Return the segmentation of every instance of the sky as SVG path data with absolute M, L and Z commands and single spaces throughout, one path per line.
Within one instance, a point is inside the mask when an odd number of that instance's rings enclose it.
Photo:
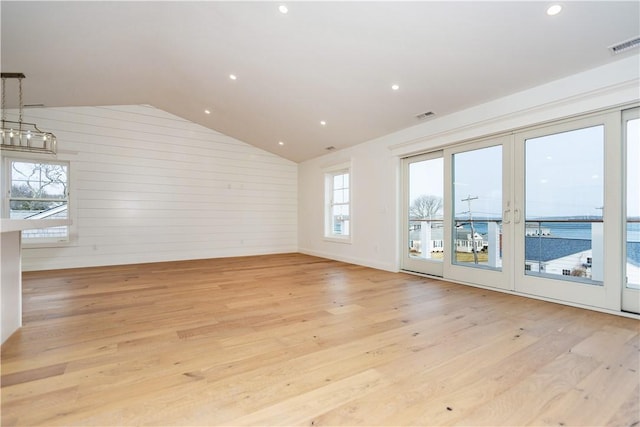
M 502 184 L 502 146 L 494 146 L 485 148 L 454 154 L 453 159 L 454 189 L 454 210 L 457 218 L 469 218 L 469 209 L 474 217 L 484 217 L 501 218 L 503 193 Z M 469 202 L 464 200 L 470 197 L 477 198 Z
M 601 216 L 604 202 L 604 126 L 601 125 L 530 139 L 525 142 L 525 168 L 526 218 L 562 216 Z

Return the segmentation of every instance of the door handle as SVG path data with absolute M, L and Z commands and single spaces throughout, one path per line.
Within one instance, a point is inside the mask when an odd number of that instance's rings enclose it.
M 514 211 L 514 222 L 517 224 L 519 224 L 521 220 L 520 210 L 516 208 Z
M 510 224 L 511 220 L 510 218 L 511 210 L 511 209 L 507 208 L 509 209 L 505 209 L 503 213 L 503 224 Z

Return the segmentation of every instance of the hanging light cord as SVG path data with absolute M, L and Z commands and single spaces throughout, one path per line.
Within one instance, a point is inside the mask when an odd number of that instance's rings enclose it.
M 1 119 L 3 123 L 3 128 L 6 120 L 6 77 L 2 76 L 2 85 L 1 89 L 2 95 L 1 105 L 2 113 Z M 23 77 L 18 77 L 19 113 L 19 117 L 18 121 L 21 125 L 23 121 L 23 98 L 22 83 Z
M 23 99 L 22 82 L 22 78 L 18 78 L 19 88 L 19 118 L 20 128 L 23 121 Z
M 2 77 L 2 105 L 1 104 L 2 112 L 2 127 L 4 130 L 4 123 L 6 120 L 6 107 L 5 109 L 6 101 L 6 92 L 5 88 L 6 84 L 6 78 Z

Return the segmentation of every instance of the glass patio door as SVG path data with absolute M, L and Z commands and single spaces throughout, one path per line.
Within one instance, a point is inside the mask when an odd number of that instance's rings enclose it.
M 444 230 L 443 225 L 444 194 L 443 183 L 444 176 L 442 151 L 403 159 L 402 167 L 404 184 L 403 207 L 403 244 L 402 269 L 441 277 L 443 273 Z
M 510 289 L 511 255 L 511 224 L 514 214 L 511 208 L 512 203 L 509 197 L 511 190 L 510 178 L 511 152 L 510 136 L 491 139 L 445 150 L 445 160 L 448 167 L 445 174 L 449 178 L 445 198 L 446 221 L 445 226 L 449 251 L 445 251 L 446 260 L 444 266 L 445 277 L 464 282 L 505 289 Z
M 622 253 L 619 207 L 621 203 L 621 180 L 619 176 L 621 154 L 619 128 L 619 113 L 605 114 L 521 133 L 515 135 L 515 162 L 518 171 L 514 198 L 521 201 L 514 207 L 523 214 L 514 216 L 515 248 L 515 290 L 528 294 L 609 309 L 619 309 L 620 293 L 618 285 L 622 279 L 619 261 Z

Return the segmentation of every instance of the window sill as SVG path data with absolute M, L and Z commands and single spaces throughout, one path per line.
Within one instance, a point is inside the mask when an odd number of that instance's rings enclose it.
M 69 239 L 64 241 L 30 241 L 28 242 L 22 241 L 22 249 L 29 249 L 52 248 L 59 248 L 64 247 L 75 246 Z
M 351 236 L 341 237 L 324 236 L 323 240 L 329 242 L 347 244 L 351 244 L 352 242 Z

